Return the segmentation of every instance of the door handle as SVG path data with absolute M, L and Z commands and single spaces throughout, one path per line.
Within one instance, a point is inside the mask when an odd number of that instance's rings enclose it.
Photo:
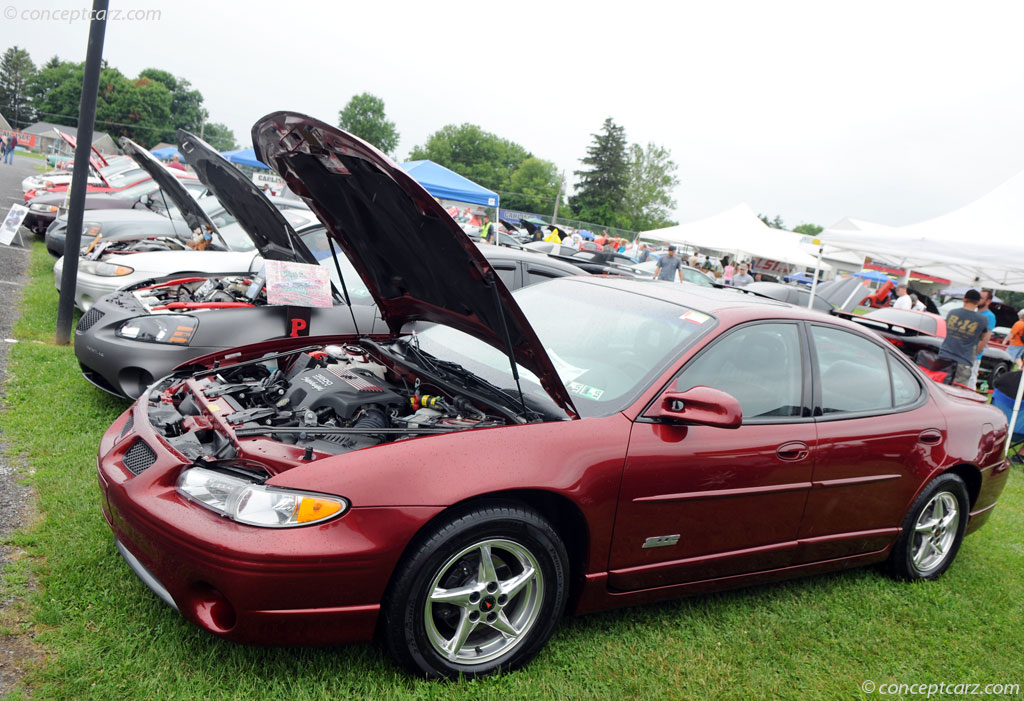
M 793 441 L 779 446 L 776 451 L 777 457 L 782 460 L 787 461 L 799 461 L 808 457 L 810 451 L 807 445 L 800 441 Z
M 938 445 L 942 440 L 942 433 L 937 429 L 926 429 L 919 434 L 919 442 L 928 445 Z

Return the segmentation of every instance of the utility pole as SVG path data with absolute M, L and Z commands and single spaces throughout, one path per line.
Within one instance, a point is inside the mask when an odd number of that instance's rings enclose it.
M 74 161 L 66 235 L 65 252 L 57 319 L 56 341 L 59 346 L 69 344 L 73 317 L 85 200 L 89 170 L 105 29 L 109 0 L 94 0 L 92 17 L 90 23 L 87 52 L 81 93 L 79 126 Z
M 565 174 L 564 169 L 561 174 L 558 189 L 556 195 L 554 209 L 552 217 L 552 223 L 555 224 L 557 219 L 558 211 L 562 188 L 564 184 Z

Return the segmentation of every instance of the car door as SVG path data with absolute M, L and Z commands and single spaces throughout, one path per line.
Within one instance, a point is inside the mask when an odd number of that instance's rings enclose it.
M 801 530 L 799 562 L 810 562 L 876 551 L 888 546 L 899 532 L 906 508 L 922 481 L 934 468 L 933 451 L 942 451 L 946 433 L 945 419 L 929 399 L 925 387 L 908 365 L 882 342 L 833 325 L 811 324 L 809 336 L 813 364 L 815 419 L 818 446 L 813 481 Z
M 744 416 L 741 427 L 730 429 L 659 422 L 640 416 L 632 427 L 612 542 L 609 585 L 618 590 L 633 590 L 782 567 L 794 560 L 799 526 L 811 480 L 815 449 L 815 429 L 810 410 L 810 385 L 805 381 L 807 362 L 806 340 L 800 323 L 779 321 L 744 324 L 714 341 L 684 367 L 670 385 L 676 392 L 702 385 L 725 391 L 739 400 Z

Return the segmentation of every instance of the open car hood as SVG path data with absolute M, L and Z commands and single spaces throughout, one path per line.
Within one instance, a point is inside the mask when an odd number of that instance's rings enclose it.
M 101 171 L 101 168 L 109 165 L 107 161 L 95 147 L 91 146 L 90 164 L 97 176 L 103 183 L 106 187 L 112 187 Z M 55 130 L 60 137 L 71 147 L 73 152 L 77 149 L 77 139 L 66 133 L 59 130 Z
M 818 284 L 815 294 L 843 312 L 850 313 L 870 291 L 858 278 L 850 278 L 842 278 Z
M 178 129 L 179 147 L 200 179 L 213 193 L 228 212 L 236 218 L 265 259 L 305 263 L 315 265 L 319 262 L 301 240 L 289 223 L 252 181 L 203 140 L 183 130 Z
M 258 159 L 272 166 L 286 181 L 290 189 L 307 202 L 351 260 L 392 331 L 397 333 L 407 322 L 423 320 L 442 324 L 465 332 L 506 353 L 510 347 L 517 363 L 534 373 L 553 400 L 570 415 L 578 416 L 566 389 L 533 328 L 486 258 L 445 210 L 426 190 L 373 146 L 333 126 L 299 113 L 275 112 L 261 119 L 253 126 L 252 137 Z
M 175 176 L 148 151 L 126 137 L 121 137 L 120 142 L 122 149 L 136 161 L 152 178 L 166 195 L 178 208 L 191 231 L 202 230 L 209 230 L 214 233 L 220 238 L 220 234 L 212 221 L 196 200 L 184 187 Z

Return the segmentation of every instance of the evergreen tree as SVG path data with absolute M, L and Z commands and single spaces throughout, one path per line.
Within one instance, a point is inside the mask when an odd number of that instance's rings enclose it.
M 594 140 L 587 150 L 587 156 L 580 161 L 587 169 L 573 172 L 579 177 L 575 193 L 569 200 L 570 206 L 577 217 L 585 221 L 612 226 L 630 226 L 630 217 L 626 210 L 626 198 L 630 180 L 626 138 L 624 128 L 615 124 L 610 117 L 603 122 L 601 133 L 592 135 Z
M 0 62 L 0 111 L 9 121 L 14 129 L 20 129 L 31 122 L 32 112 L 28 104 L 27 85 L 36 72 L 36 68 L 27 51 L 17 46 L 13 46 L 5 51 Z

